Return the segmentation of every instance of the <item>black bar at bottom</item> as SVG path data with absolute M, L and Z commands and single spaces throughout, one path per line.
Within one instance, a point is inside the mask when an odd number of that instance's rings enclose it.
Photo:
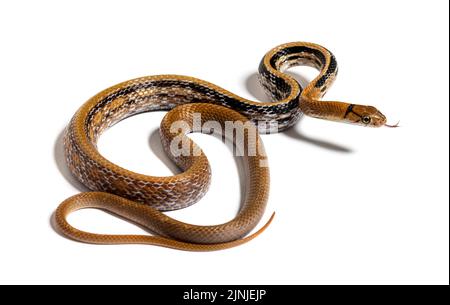
M 172 300 L 178 304 L 275 304 L 274 302 L 278 299 L 276 294 L 277 286 L 211 286 L 170 286 L 172 296 Z

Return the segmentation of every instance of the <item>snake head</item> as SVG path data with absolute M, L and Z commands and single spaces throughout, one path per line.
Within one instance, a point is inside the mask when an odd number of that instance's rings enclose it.
M 350 104 L 347 109 L 345 116 L 346 121 L 350 123 L 370 127 L 380 127 L 386 125 L 386 117 L 376 108 L 372 106 L 360 105 Z

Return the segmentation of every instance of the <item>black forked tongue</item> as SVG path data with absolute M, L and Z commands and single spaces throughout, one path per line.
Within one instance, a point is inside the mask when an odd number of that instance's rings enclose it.
M 395 128 L 400 127 L 399 125 L 400 121 L 399 120 L 396 124 L 392 125 L 388 124 L 384 124 L 384 126 L 391 128 Z

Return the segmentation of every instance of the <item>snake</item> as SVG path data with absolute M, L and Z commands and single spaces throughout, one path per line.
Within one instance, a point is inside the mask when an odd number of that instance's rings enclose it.
M 189 251 L 212 251 L 234 247 L 252 240 L 264 231 L 274 218 L 274 213 L 263 227 L 250 235 L 264 215 L 269 195 L 269 170 L 263 145 L 258 133 L 270 133 L 283 131 L 294 125 L 303 114 L 311 117 L 371 127 L 397 127 L 386 123 L 386 117 L 374 106 L 335 101 L 322 101 L 323 97 L 334 81 L 339 70 L 335 56 L 326 48 L 317 44 L 305 42 L 292 42 L 277 46 L 265 54 L 259 65 L 259 80 L 270 101 L 264 102 L 246 99 L 206 81 L 188 76 L 174 75 L 156 75 L 137 78 L 120 83 L 98 93 L 81 106 L 72 118 L 64 132 L 64 149 L 66 162 L 72 174 L 91 191 L 78 194 L 63 201 L 55 211 L 55 225 L 58 231 L 73 240 L 97 244 L 148 244 Z M 246 177 L 245 195 L 240 209 L 234 219 L 222 224 L 203 226 L 186 223 L 170 217 L 165 212 L 185 208 L 199 201 L 207 191 L 211 178 L 211 169 L 207 158 L 201 149 L 187 135 L 192 132 L 211 133 L 218 130 L 225 130 L 228 122 L 240 127 L 241 140 L 230 139 L 235 145 L 240 141 Z M 163 147 L 166 153 L 181 170 L 180 174 L 164 177 L 149 176 L 130 171 L 111 162 L 101 155 L 97 147 L 98 139 L 104 131 L 121 121 L 134 115 L 151 111 L 168 111 L 160 125 L 160 134 Z M 97 208 L 116 214 L 150 231 L 154 235 L 112 235 L 91 233 L 76 229 L 67 220 L 69 214 L 84 208 Z M 318 69 L 318 75 L 303 88 L 286 70 L 294 66 L 308 66 Z M 215 122 L 214 128 L 201 128 L 193 121 L 197 118 L 201 126 L 209 122 Z M 183 128 L 172 128 L 176 122 L 183 122 Z M 182 153 L 176 153 L 173 145 L 176 141 Z

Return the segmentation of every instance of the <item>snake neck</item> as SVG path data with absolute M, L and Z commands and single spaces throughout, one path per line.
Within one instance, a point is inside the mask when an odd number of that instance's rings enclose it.
M 302 96 L 299 106 L 301 111 L 306 115 L 311 117 L 335 121 L 344 121 L 346 116 L 347 111 L 350 105 L 349 103 L 334 101 L 321 101 L 308 97 Z

